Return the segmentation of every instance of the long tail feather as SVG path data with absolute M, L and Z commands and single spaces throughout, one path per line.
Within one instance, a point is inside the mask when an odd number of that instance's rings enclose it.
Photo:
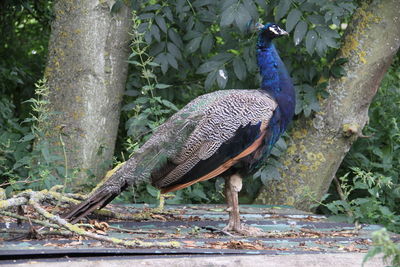
M 115 198 L 123 190 L 119 189 L 116 193 L 112 191 L 102 187 L 94 194 L 76 206 L 72 207 L 72 209 L 67 213 L 62 216 L 66 219 L 73 223 L 77 222 L 81 218 L 87 215 L 93 211 L 97 209 L 101 209 Z
M 123 171 L 120 171 L 122 166 L 123 165 L 119 165 L 112 170 L 106 175 L 104 183 L 96 189 L 94 191 L 88 198 L 77 205 L 72 207 L 68 212 L 62 215 L 63 218 L 70 221 L 71 223 L 75 223 L 81 218 L 89 214 L 94 210 L 103 208 L 123 191 L 128 187 L 128 183 L 123 177 Z

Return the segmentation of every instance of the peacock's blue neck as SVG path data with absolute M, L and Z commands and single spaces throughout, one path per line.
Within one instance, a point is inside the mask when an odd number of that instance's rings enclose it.
M 266 42 L 266 41 L 261 42 L 260 39 L 257 45 L 257 61 L 262 79 L 261 85 L 261 89 L 267 91 L 271 94 L 275 95 L 279 93 L 281 89 L 279 85 L 279 77 L 278 64 L 280 59 L 274 46 L 271 41 Z
M 285 66 L 279 56 L 277 51 L 271 41 L 264 38 L 259 38 L 257 45 L 257 61 L 262 79 L 261 85 L 261 89 L 265 91 L 273 97 L 277 101 L 279 110 L 281 114 L 281 131 L 284 131 L 293 117 L 295 108 L 295 93 L 293 84 Z

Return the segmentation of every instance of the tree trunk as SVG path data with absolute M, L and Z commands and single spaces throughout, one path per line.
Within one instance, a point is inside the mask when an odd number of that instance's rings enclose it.
M 296 121 L 291 136 L 286 153 L 280 160 L 284 167 L 281 171 L 282 180 L 278 181 L 272 181 L 262 189 L 255 203 L 280 204 L 293 205 L 301 209 L 308 210 L 313 200 L 319 200 L 326 193 L 331 182 L 345 155 L 349 150 L 352 144 L 361 134 L 363 128 L 368 120 L 368 109 L 384 75 L 400 45 L 400 2 L 397 0 L 375 1 L 370 4 L 364 3 L 355 13 L 345 36 L 343 45 L 337 57 L 345 57 L 350 60 L 345 64 L 346 76 L 341 78 L 329 80 L 328 91 L 330 96 L 321 103 L 321 111 L 315 114 L 314 118 L 306 119 L 302 118 Z
M 127 61 L 129 49 L 130 9 L 124 5 L 117 14 L 111 14 L 110 9 L 115 1 L 85 0 L 59 0 L 54 2 L 54 12 L 55 18 L 52 24 L 52 30 L 49 45 L 49 53 L 48 62 L 45 74 L 50 88 L 50 109 L 58 113 L 53 119 L 55 129 L 63 128 L 69 168 L 79 168 L 81 171 L 73 182 L 74 187 L 84 184 L 87 170 L 99 177 L 103 176 L 105 170 L 113 155 L 120 114 L 120 105 L 126 80 L 128 66 Z

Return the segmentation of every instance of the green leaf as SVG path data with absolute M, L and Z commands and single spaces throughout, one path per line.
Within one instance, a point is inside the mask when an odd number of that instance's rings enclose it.
M 147 64 L 151 66 L 158 67 L 160 66 L 160 64 L 153 62 L 148 62 Z
M 160 33 L 159 29 L 156 25 L 152 25 L 151 28 L 151 30 L 150 31 L 152 36 L 159 42 L 160 42 Z
M 342 65 L 348 62 L 349 61 L 348 58 L 340 58 L 336 60 L 335 63 L 337 65 Z
M 50 150 L 49 152 L 49 147 L 48 143 L 44 143 L 43 145 L 42 143 L 41 149 L 41 153 L 43 157 L 46 162 L 46 163 L 50 163 L 51 159 Z
M 356 5 L 352 3 L 341 3 L 338 5 L 345 9 L 350 13 L 351 13 L 355 10 L 353 9 L 356 9 Z
M 178 69 L 178 64 L 174 56 L 169 53 L 167 53 L 166 56 L 168 62 L 173 68 Z
M 189 31 L 183 36 L 183 40 L 186 40 L 187 41 L 195 38 L 200 37 L 203 35 L 201 32 L 197 31 Z
M 221 27 L 225 27 L 231 25 L 233 22 L 235 18 L 236 14 L 236 10 L 234 5 L 232 5 L 230 6 L 222 12 L 221 17 L 220 25 Z
M 206 54 L 210 53 L 212 47 L 214 43 L 213 37 L 212 34 L 206 34 L 203 39 L 201 45 L 201 52 L 206 55 Z
M 294 36 L 294 41 L 295 45 L 298 45 L 303 39 L 307 31 L 307 23 L 304 21 L 300 21 L 297 25 L 295 29 Z
M 205 90 L 206 88 L 207 90 L 211 88 L 213 84 L 214 84 L 217 77 L 217 71 L 215 70 L 213 71 L 212 71 L 207 75 L 204 86 L 205 86 Z
M 166 53 L 162 53 L 158 55 L 157 55 L 154 60 L 154 62 L 155 62 L 161 65 L 161 69 L 164 75 L 168 70 L 168 60 L 165 54 Z
M 17 141 L 20 142 L 25 142 L 30 141 L 34 139 L 35 139 L 35 135 L 31 133 L 28 134 L 24 136 L 19 140 Z
M 193 6 L 196 7 L 200 7 L 209 5 L 213 3 L 215 1 L 213 0 L 197 0 L 193 2 Z
M 22 123 L 27 123 L 32 122 L 37 120 L 34 118 L 27 118 L 23 120 Z M 28 100 L 26 101 L 22 102 L 24 103 L 29 102 L 33 102 Z
M 164 89 L 169 87 L 172 85 L 162 84 L 159 83 L 154 86 L 159 89 Z
M 223 63 L 216 61 L 209 61 L 204 63 L 197 69 L 196 73 L 198 74 L 202 74 L 210 72 L 217 69 Z
M 162 16 L 158 15 L 155 18 L 156 23 L 157 23 L 161 30 L 165 33 L 167 33 L 167 29 L 168 31 L 167 26 L 165 20 Z
M 342 77 L 346 75 L 346 73 L 343 67 L 342 67 L 338 65 L 333 65 L 330 71 L 331 71 L 332 75 L 336 78 L 338 78 Z
M 127 61 L 128 63 L 133 64 L 139 66 L 141 66 L 141 63 L 135 60 L 131 60 Z
M 147 44 L 151 44 L 152 40 L 152 35 L 150 31 L 147 31 L 144 36 L 144 38 Z
M 146 85 L 141 88 L 144 90 L 153 90 L 154 88 L 154 86 L 152 85 Z M 144 97 L 140 98 L 139 97 L 136 101 L 137 103 L 141 103 L 138 101 L 142 101 L 142 99 L 146 99 L 146 103 L 147 101 L 148 100 Z
M 339 48 L 339 46 L 338 42 L 334 39 L 330 37 L 326 36 L 323 37 L 323 38 L 326 45 L 333 48 Z
M 284 139 L 285 138 L 280 137 L 282 138 L 279 138 L 274 147 L 278 149 L 283 152 L 284 151 L 286 151 L 287 147 L 287 145 Z
M 255 0 L 260 7 L 265 10 L 267 10 L 269 6 L 268 5 L 269 2 L 268 2 L 264 0 Z
M 136 90 L 126 90 L 125 93 L 125 95 L 130 96 L 138 96 L 140 93 Z
M 176 111 L 180 110 L 171 102 L 165 99 L 163 99 L 162 102 L 163 105 L 175 111 Z
M 142 13 L 144 14 L 140 14 L 139 17 L 141 20 L 152 19 L 154 17 L 154 13 Z M 143 27 L 142 25 L 145 23 L 142 23 L 141 26 Z M 146 24 L 147 26 L 147 23 Z
M 316 25 L 325 25 L 325 22 L 323 17 L 319 15 L 310 15 L 307 17 L 310 22 Z
M 144 8 L 144 11 L 152 11 L 161 9 L 161 5 L 159 4 L 152 4 L 154 5 L 149 5 Z
M 292 9 L 289 13 L 287 17 L 286 26 L 286 30 L 287 32 L 291 32 L 296 25 L 299 21 L 302 14 L 300 10 L 296 9 Z
M 14 170 L 20 167 L 25 165 L 29 165 L 30 162 L 31 164 L 32 158 L 30 154 L 29 156 L 25 156 L 20 159 L 14 164 L 12 168 L 14 169 L 12 170 Z
M 174 18 L 173 17 L 172 12 L 170 8 L 170 7 L 167 6 L 163 8 L 164 14 L 167 19 L 172 22 L 173 22 Z
M 196 188 L 191 192 L 191 196 L 196 198 L 208 200 L 207 196 L 205 194 L 201 189 Z
M 324 56 L 327 49 L 327 47 L 324 41 L 325 40 L 319 39 L 318 39 L 315 47 L 316 51 L 320 57 L 323 57 Z
M 259 16 L 259 14 L 257 8 L 257 7 L 252 0 L 244 0 L 243 3 L 245 8 L 248 12 L 254 21 L 257 21 Z
M 235 23 L 242 33 L 246 31 L 247 31 L 248 25 L 252 18 L 247 10 L 242 3 L 238 7 L 235 18 Z
M 159 42 L 152 46 L 149 52 L 150 55 L 152 56 L 156 56 L 161 53 L 161 52 L 165 50 L 166 43 L 164 42 Z
M 220 89 L 224 89 L 226 85 L 228 78 L 227 73 L 225 69 L 219 69 L 217 73 L 217 83 Z
M 123 112 L 124 111 L 129 111 L 134 109 L 136 105 L 137 104 L 130 102 L 132 103 L 129 103 L 125 105 L 121 108 Z
M 291 4 L 291 0 L 280 0 L 278 5 L 276 9 L 275 17 L 275 21 L 277 22 L 286 15 L 289 10 Z
M 324 194 L 325 195 L 321 198 L 320 202 L 324 202 L 331 194 L 328 193 Z
M 331 203 L 326 204 L 326 207 L 334 214 L 338 214 L 339 212 L 339 210 L 337 204 L 335 202 L 331 202 Z
M 306 49 L 309 54 L 312 55 L 315 49 L 315 47 L 318 37 L 317 33 L 313 30 L 310 30 L 307 34 L 305 42 L 306 46 Z
M 111 11 L 109 11 L 113 14 L 114 14 L 118 13 L 121 9 L 123 5 L 123 1 L 122 0 L 119 0 L 115 1 L 115 2 L 111 8 Z
M 273 180 L 277 180 L 281 179 L 281 176 L 277 168 L 278 167 L 276 167 L 272 165 L 267 165 L 261 172 L 261 180 L 264 185 L 266 185 L 269 181 Z
M 197 51 L 200 45 L 200 43 L 202 39 L 202 37 L 200 36 L 198 37 L 197 37 L 191 40 L 186 47 L 186 51 L 189 53 L 193 53 L 193 52 Z
M 233 59 L 233 64 L 234 72 L 237 78 L 242 81 L 246 78 L 247 74 L 246 71 L 246 67 L 243 61 L 240 57 L 235 57 L 234 61 Z
M 303 107 L 303 110 L 305 117 L 309 117 L 311 114 L 312 110 L 310 105 L 307 105 Z
M 182 48 L 183 47 L 183 43 L 181 38 L 173 28 L 170 28 L 168 31 L 168 36 L 171 41 L 179 48 Z
M 147 192 L 154 197 L 157 198 L 159 197 L 160 191 L 156 188 L 152 186 L 149 184 L 147 184 L 146 187 Z
M 168 50 L 170 54 L 174 56 L 175 58 L 180 59 L 181 59 L 181 53 L 180 51 L 175 44 L 169 42 L 167 45 Z

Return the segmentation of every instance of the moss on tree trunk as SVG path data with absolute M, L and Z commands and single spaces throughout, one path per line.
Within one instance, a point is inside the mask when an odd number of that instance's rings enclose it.
M 52 122 L 57 133 L 57 129 L 62 128 L 66 145 L 69 164 L 72 167 L 81 169 L 80 178 L 73 181 L 75 187 L 87 182 L 86 170 L 90 170 L 96 177 L 102 177 L 107 167 L 106 161 L 110 162 L 113 155 L 119 120 L 120 106 L 125 84 L 127 72 L 127 59 L 129 51 L 130 10 L 125 6 L 116 14 L 111 14 L 110 9 L 115 1 L 92 1 L 74 0 L 70 1 L 60 0 L 54 2 L 54 12 L 55 18 L 52 24 L 52 30 L 49 45 L 49 56 L 45 74 L 51 91 L 50 99 L 51 103 L 51 110 L 58 113 Z
M 342 47 L 337 57 L 345 57 L 350 60 L 345 64 L 346 76 L 329 80 L 328 91 L 330 96 L 321 103 L 321 111 L 311 118 L 300 118 L 295 123 L 288 146 L 287 152 L 280 160 L 284 167 L 280 171 L 283 178 L 279 181 L 271 181 L 261 191 L 255 202 L 271 204 L 289 204 L 305 210 L 309 209 L 313 198 L 319 199 L 326 193 L 331 182 L 345 155 L 349 150 L 352 144 L 361 134 L 363 128 L 368 120 L 368 109 L 384 75 L 400 45 L 400 2 L 396 0 L 387 0 L 383 1 L 373 1 L 369 4 L 365 3 L 356 11 L 346 33 Z

